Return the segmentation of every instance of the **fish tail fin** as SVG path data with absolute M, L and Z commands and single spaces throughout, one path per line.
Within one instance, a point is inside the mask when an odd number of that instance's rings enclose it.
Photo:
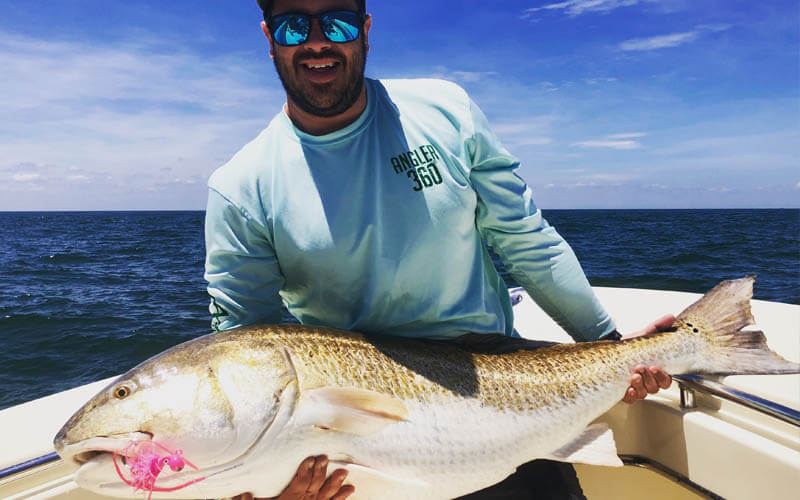
M 675 325 L 679 331 L 690 332 L 703 338 L 704 349 L 702 348 L 693 372 L 719 375 L 740 374 L 789 374 L 800 373 L 800 364 L 786 360 L 768 347 L 765 336 L 762 331 L 742 330 L 746 326 L 754 324 L 754 319 L 751 313 L 750 304 L 755 276 L 747 276 L 743 278 L 722 282 L 685 310 L 676 319 Z

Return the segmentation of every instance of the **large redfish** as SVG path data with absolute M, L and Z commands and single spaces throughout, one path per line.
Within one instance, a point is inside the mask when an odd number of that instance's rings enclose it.
M 154 498 L 219 498 L 249 491 L 262 498 L 276 495 L 284 488 L 305 456 L 327 454 L 334 468 L 345 467 L 358 499 L 448 499 L 487 487 L 512 473 L 518 465 L 539 457 L 596 464 L 620 465 L 611 433 L 607 426 L 589 424 L 619 401 L 626 390 L 633 368 L 640 364 L 661 366 L 670 373 L 744 374 L 799 373 L 800 367 L 769 350 L 762 332 L 741 330 L 753 321 L 750 311 L 753 277 L 723 282 L 678 316 L 671 331 L 631 340 L 572 344 L 532 349 L 525 341 L 475 335 L 448 343 L 374 337 L 322 328 L 284 325 L 250 327 L 204 336 L 169 349 L 122 375 L 79 410 L 57 434 L 54 445 L 63 458 L 81 465 L 76 477 L 80 486 L 105 495 L 133 498 L 138 495 L 130 485 L 137 443 L 152 439 L 164 453 L 164 465 L 149 486 Z M 193 465 L 176 471 L 166 466 L 168 450 L 177 458 L 177 449 Z

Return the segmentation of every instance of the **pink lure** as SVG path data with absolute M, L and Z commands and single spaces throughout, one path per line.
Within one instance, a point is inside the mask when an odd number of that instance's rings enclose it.
M 206 478 L 198 478 L 178 486 L 167 488 L 158 487 L 154 484 L 166 465 L 173 471 L 181 471 L 187 464 L 194 469 L 199 470 L 196 466 L 182 456 L 182 450 L 172 451 L 156 442 L 147 440 L 141 440 L 131 442 L 120 454 L 113 452 L 113 461 L 117 472 L 122 481 L 138 490 L 149 491 L 148 500 L 151 498 L 153 491 L 172 491 L 179 490 Z M 129 468 L 132 479 L 126 478 L 117 462 L 117 455 L 122 455 L 125 463 Z M 167 452 L 166 456 L 159 452 Z

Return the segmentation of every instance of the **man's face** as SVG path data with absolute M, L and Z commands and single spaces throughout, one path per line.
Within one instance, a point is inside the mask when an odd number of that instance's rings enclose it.
M 279 76 L 289 98 L 306 113 L 321 117 L 329 117 L 339 115 L 353 106 L 363 90 L 366 55 L 368 50 L 367 35 L 371 21 L 368 17 L 361 36 L 352 42 L 340 43 L 330 42 L 324 37 L 318 19 L 313 19 L 311 31 L 305 43 L 288 47 L 276 44 L 266 29 L 271 45 L 270 53 L 274 61 Z M 357 10 L 356 0 L 275 0 L 272 12 L 273 16 L 289 12 L 299 12 L 313 15 L 335 10 Z

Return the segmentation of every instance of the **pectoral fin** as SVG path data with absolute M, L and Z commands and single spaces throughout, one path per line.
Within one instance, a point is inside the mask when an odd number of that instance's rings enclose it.
M 584 430 L 576 439 L 544 458 L 565 462 L 610 466 L 624 466 L 618 455 L 612 431 L 606 423 L 592 424 Z
M 324 387 L 306 391 L 302 394 L 298 410 L 298 421 L 302 424 L 313 425 L 320 428 L 361 435 L 365 435 L 377 432 L 390 425 L 404 420 L 407 414 L 407 410 L 402 402 L 394 397 L 373 391 L 353 388 L 340 388 Z

